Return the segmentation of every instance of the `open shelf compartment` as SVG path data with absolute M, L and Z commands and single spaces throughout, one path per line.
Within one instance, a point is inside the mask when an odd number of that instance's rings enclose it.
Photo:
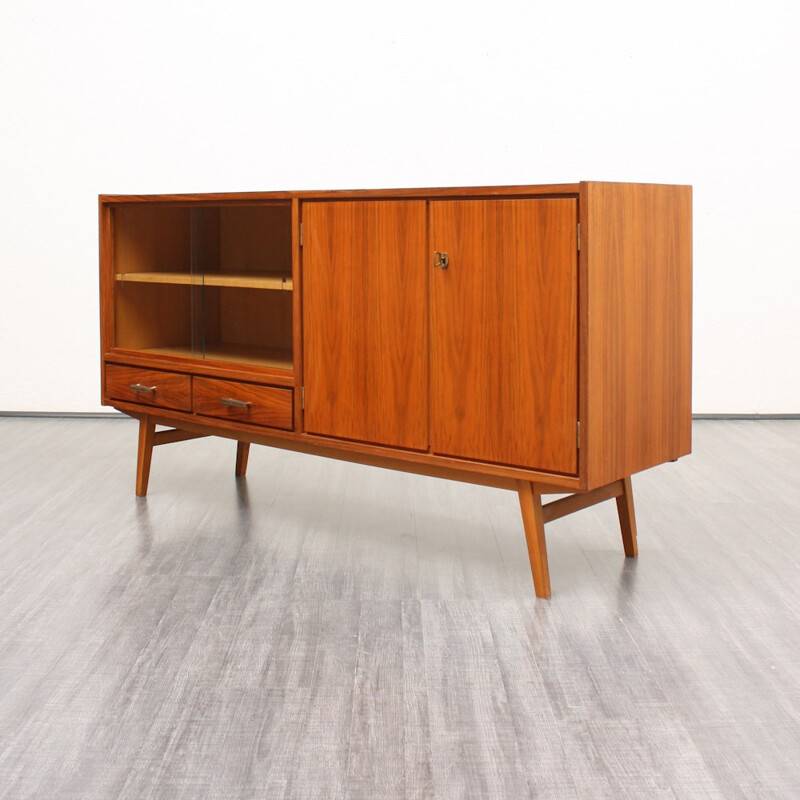
M 142 203 L 120 204 L 114 208 L 115 346 L 161 355 L 198 358 L 292 370 L 292 247 L 291 204 L 282 201 L 266 204 L 241 204 L 189 206 Z

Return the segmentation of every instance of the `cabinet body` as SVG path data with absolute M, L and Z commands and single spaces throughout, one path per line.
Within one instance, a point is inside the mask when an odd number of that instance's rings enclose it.
M 145 493 L 151 445 L 214 434 L 238 440 L 237 475 L 246 469 L 246 443 L 253 442 L 437 476 L 518 489 L 527 531 L 569 511 L 566 506 L 543 513 L 538 494 L 547 491 L 595 493 L 596 501 L 617 496 L 627 555 L 636 553 L 629 475 L 691 452 L 691 187 L 587 182 L 578 184 L 447 189 L 100 197 L 102 401 L 142 420 L 137 490 Z M 538 594 L 547 579 L 543 535 L 528 539 Z M 154 434 L 155 424 L 174 427 Z

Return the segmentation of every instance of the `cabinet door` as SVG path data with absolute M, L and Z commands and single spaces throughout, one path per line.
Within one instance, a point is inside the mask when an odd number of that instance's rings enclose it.
M 306 202 L 303 207 L 303 325 L 305 404 L 304 421 L 307 432 L 424 451 L 428 446 L 428 385 L 426 205 L 421 201 Z
M 433 452 L 568 474 L 577 473 L 577 200 L 561 198 L 553 199 L 438 201 L 431 203 L 431 243 L 434 250 L 449 254 L 448 269 L 432 268 L 431 365 L 431 435 Z

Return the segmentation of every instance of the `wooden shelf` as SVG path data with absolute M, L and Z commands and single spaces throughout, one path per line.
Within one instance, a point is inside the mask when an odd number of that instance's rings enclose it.
M 121 283 L 129 282 L 179 285 L 210 286 L 290 291 L 294 288 L 291 276 L 264 272 L 213 273 L 199 274 L 194 274 L 183 272 L 128 272 L 116 274 L 116 281 Z
M 162 355 L 168 355 L 249 364 L 291 370 L 292 366 L 292 353 L 290 349 L 262 347 L 231 343 L 217 343 L 207 345 L 204 354 L 187 346 L 158 347 L 141 350 L 141 352 Z

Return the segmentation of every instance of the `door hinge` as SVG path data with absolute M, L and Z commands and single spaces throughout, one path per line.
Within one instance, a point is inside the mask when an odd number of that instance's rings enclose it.
M 301 248 L 303 245 L 303 223 L 301 222 L 299 226 L 299 242 Z
M 301 388 L 301 409 L 304 410 L 305 408 L 305 390 L 304 386 L 302 387 Z
M 580 421 L 577 421 L 577 430 L 576 439 L 577 449 L 580 449 L 581 437 L 580 435 L 581 431 L 581 425 Z
M 577 249 L 580 253 L 581 247 L 580 224 L 581 223 L 578 223 L 577 226 Z

